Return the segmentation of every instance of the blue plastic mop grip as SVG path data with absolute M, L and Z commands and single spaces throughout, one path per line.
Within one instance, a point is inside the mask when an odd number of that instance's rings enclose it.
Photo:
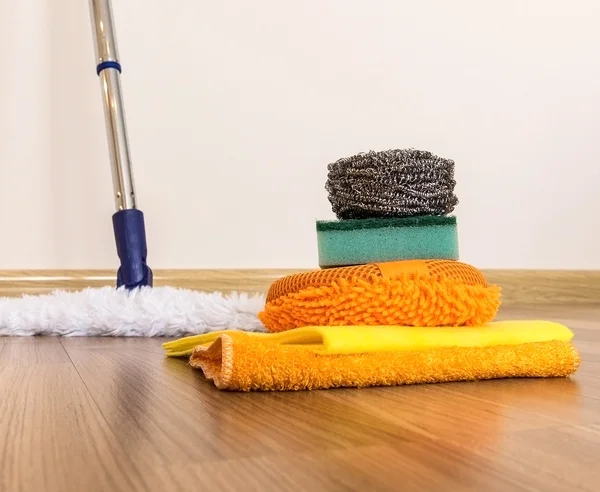
M 144 286 L 152 286 L 153 280 L 153 273 L 146 263 L 147 253 L 147 248 L 144 217 L 143 213 L 137 209 L 127 209 L 116 212 L 113 216 L 113 226 L 117 250 L 121 265 L 117 273 L 117 287 L 124 287 L 128 289 L 133 289 Z

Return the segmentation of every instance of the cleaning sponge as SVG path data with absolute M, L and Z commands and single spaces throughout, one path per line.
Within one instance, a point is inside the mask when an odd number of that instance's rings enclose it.
M 418 216 L 416 217 L 356 219 L 333 221 L 316 221 L 319 263 L 319 267 L 324 268 L 364 264 L 375 262 L 384 262 L 400 260 L 429 259 L 459 260 L 456 216 Z
M 429 327 L 450 326 L 476 326 L 492 321 L 500 306 L 500 287 L 488 284 L 482 272 L 473 266 L 456 261 L 429 260 L 409 260 L 325 269 L 299 273 L 283 277 L 275 281 L 269 288 L 264 309 L 257 315 L 269 332 L 280 332 L 306 326 L 334 326 L 367 325 L 371 326 L 396 325 Z

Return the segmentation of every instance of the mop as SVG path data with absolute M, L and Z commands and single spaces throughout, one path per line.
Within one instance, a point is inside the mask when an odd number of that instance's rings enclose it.
M 116 287 L 90 288 L 73 292 L 57 290 L 47 295 L 0 299 L 0 336 L 60 335 L 65 336 L 167 336 L 178 337 L 228 329 L 248 331 L 266 331 L 256 315 L 264 305 L 264 296 L 259 293 L 233 293 L 228 295 L 218 292 L 210 293 L 164 286 L 154 287 L 152 270 L 147 263 L 147 249 L 144 214 L 137 205 L 120 82 L 121 66 L 119 59 L 111 4 L 109 0 L 89 0 L 96 60 L 96 71 L 100 80 L 113 183 L 116 211 L 112 218 L 117 253 L 120 263 L 116 276 Z

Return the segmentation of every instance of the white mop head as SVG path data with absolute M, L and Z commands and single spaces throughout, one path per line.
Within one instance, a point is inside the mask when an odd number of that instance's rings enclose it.
M 45 335 L 74 336 L 179 337 L 229 329 L 248 331 L 266 331 L 257 316 L 264 306 L 265 298 L 262 294 L 235 293 L 228 295 L 217 292 L 208 293 L 164 286 L 146 287 L 130 291 L 113 287 L 91 288 L 74 292 L 58 291 L 45 295 L 14 298 L 0 298 L 0 336 L 22 336 Z

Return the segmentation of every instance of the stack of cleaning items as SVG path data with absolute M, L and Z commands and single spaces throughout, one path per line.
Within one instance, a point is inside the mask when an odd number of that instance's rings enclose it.
M 302 272 L 281 278 L 271 285 L 262 311 L 258 314 L 268 333 L 249 333 L 231 330 L 190 337 L 163 344 L 168 356 L 188 357 L 191 366 L 199 369 L 221 390 L 299 390 L 397 385 L 520 377 L 568 377 L 580 367 L 580 356 L 572 343 L 573 333 L 563 324 L 538 320 L 495 321 L 500 304 L 500 287 L 488 284 L 480 269 L 459 261 L 456 219 L 449 216 L 458 202 L 454 192 L 454 162 L 422 151 L 394 150 L 362 154 L 330 164 L 326 187 L 337 221 L 317 221 L 320 269 L 310 272 Z

